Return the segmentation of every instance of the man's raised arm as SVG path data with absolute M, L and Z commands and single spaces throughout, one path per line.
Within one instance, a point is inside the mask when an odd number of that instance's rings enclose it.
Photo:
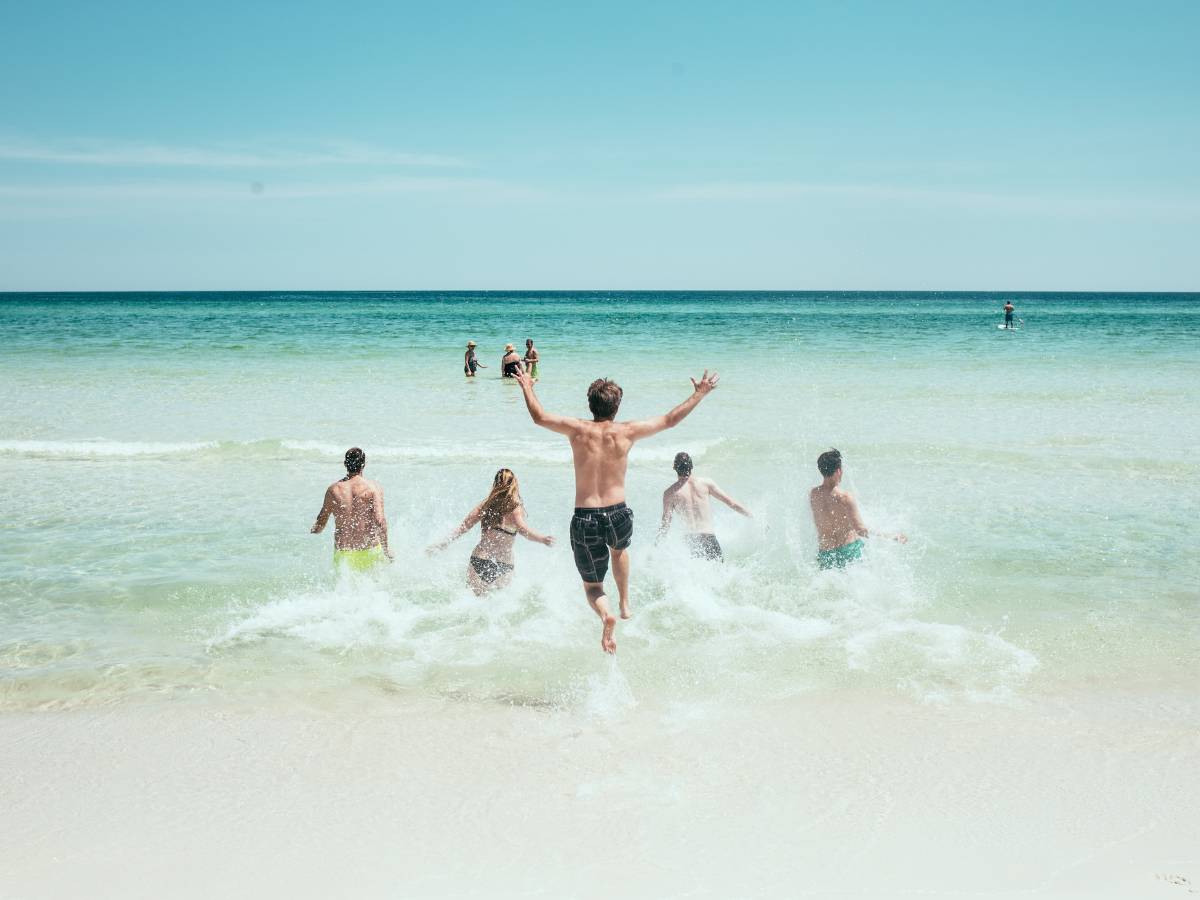
M 676 426 L 698 405 L 701 400 L 717 386 L 719 375 L 715 372 L 710 375 L 706 369 L 700 380 L 691 379 L 694 390 L 691 396 L 664 415 L 629 423 L 631 437 L 636 440 L 647 437 Z
M 575 419 L 546 412 L 535 393 L 532 379 L 527 370 L 523 366 L 514 376 L 521 387 L 529 414 L 535 424 L 565 435 L 573 433 L 575 429 Z

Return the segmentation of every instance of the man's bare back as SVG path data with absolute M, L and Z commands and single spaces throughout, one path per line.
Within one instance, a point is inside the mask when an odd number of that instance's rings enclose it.
M 819 485 L 811 490 L 810 499 L 814 523 L 818 536 L 818 546 L 820 550 L 835 549 L 868 535 L 868 528 L 862 523 L 856 500 L 849 492 L 836 486 Z
M 383 543 L 382 533 L 383 515 L 383 492 L 378 484 L 359 475 L 336 482 L 329 487 L 326 493 L 326 504 L 330 509 L 335 521 L 334 546 L 340 550 L 351 550 L 366 549 Z
M 604 421 L 599 422 L 575 419 L 568 437 L 573 453 L 575 476 L 575 507 L 602 507 L 616 504 L 625 501 L 625 481 L 629 452 L 636 439 L 632 426 L 639 423 Z
M 694 533 L 712 533 L 714 529 L 710 498 L 716 485 L 710 480 L 694 475 L 678 481 L 666 489 L 663 496 L 664 508 L 664 517 L 679 515 L 688 531 Z

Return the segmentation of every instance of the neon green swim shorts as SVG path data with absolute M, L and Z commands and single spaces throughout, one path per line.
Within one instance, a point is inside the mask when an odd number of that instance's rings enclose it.
M 370 548 L 353 550 L 335 550 L 333 557 L 335 568 L 359 572 L 368 572 L 387 559 L 381 545 L 376 545 Z
M 817 563 L 819 569 L 843 568 L 851 562 L 862 558 L 862 553 L 864 546 L 864 541 L 860 538 L 852 542 L 835 548 L 820 550 L 817 555 Z

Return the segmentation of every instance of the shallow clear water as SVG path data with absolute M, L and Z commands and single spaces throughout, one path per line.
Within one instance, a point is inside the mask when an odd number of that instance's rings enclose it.
M 726 703 L 859 686 L 933 702 L 1008 702 L 1069 683 L 1185 682 L 1200 672 L 1200 462 L 1200 295 L 1012 294 L 1026 328 L 1013 334 L 997 330 L 1004 294 L 495 294 L 0 294 L 0 476 L 8 487 L 0 529 L 0 707 L 22 708 L 200 696 L 297 697 L 327 703 L 414 693 L 547 706 Z M 534 336 L 543 358 L 539 395 L 553 411 L 585 414 L 584 388 L 597 375 L 613 376 L 625 387 L 624 418 L 660 413 L 686 396 L 703 367 L 720 369 L 722 385 L 684 424 L 636 448 L 627 485 L 637 520 L 633 566 L 634 621 L 620 629 L 617 666 L 604 659 L 565 542 L 573 495 L 566 441 L 529 423 L 517 387 L 497 378 L 500 350 Z M 421 552 L 482 498 L 498 466 L 516 470 L 532 524 L 561 538 L 553 550 L 522 542 L 510 590 L 480 602 L 463 587 L 469 537 L 433 559 Z M 376 580 L 336 580 L 330 565 L 330 537 L 307 534 L 326 485 L 341 475 L 341 454 L 353 443 L 366 448 L 369 474 L 384 485 L 397 563 Z M 869 523 L 910 534 L 908 546 L 874 541 L 864 565 L 843 573 L 818 573 L 805 493 L 817 480 L 815 457 L 837 445 Z M 678 449 L 756 513 L 751 521 L 718 511 L 718 532 L 730 561 L 723 567 L 690 562 L 673 540 L 653 547 L 662 491 L 673 479 L 669 461 Z M 473 337 L 488 368 L 474 384 L 461 378 L 462 344 Z

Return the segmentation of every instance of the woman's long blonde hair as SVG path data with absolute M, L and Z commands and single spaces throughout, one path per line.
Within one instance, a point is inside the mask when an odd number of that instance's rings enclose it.
M 483 528 L 495 528 L 500 526 L 505 516 L 521 506 L 518 481 L 515 475 L 510 469 L 502 468 L 495 475 L 491 491 L 482 504 L 481 519 Z

